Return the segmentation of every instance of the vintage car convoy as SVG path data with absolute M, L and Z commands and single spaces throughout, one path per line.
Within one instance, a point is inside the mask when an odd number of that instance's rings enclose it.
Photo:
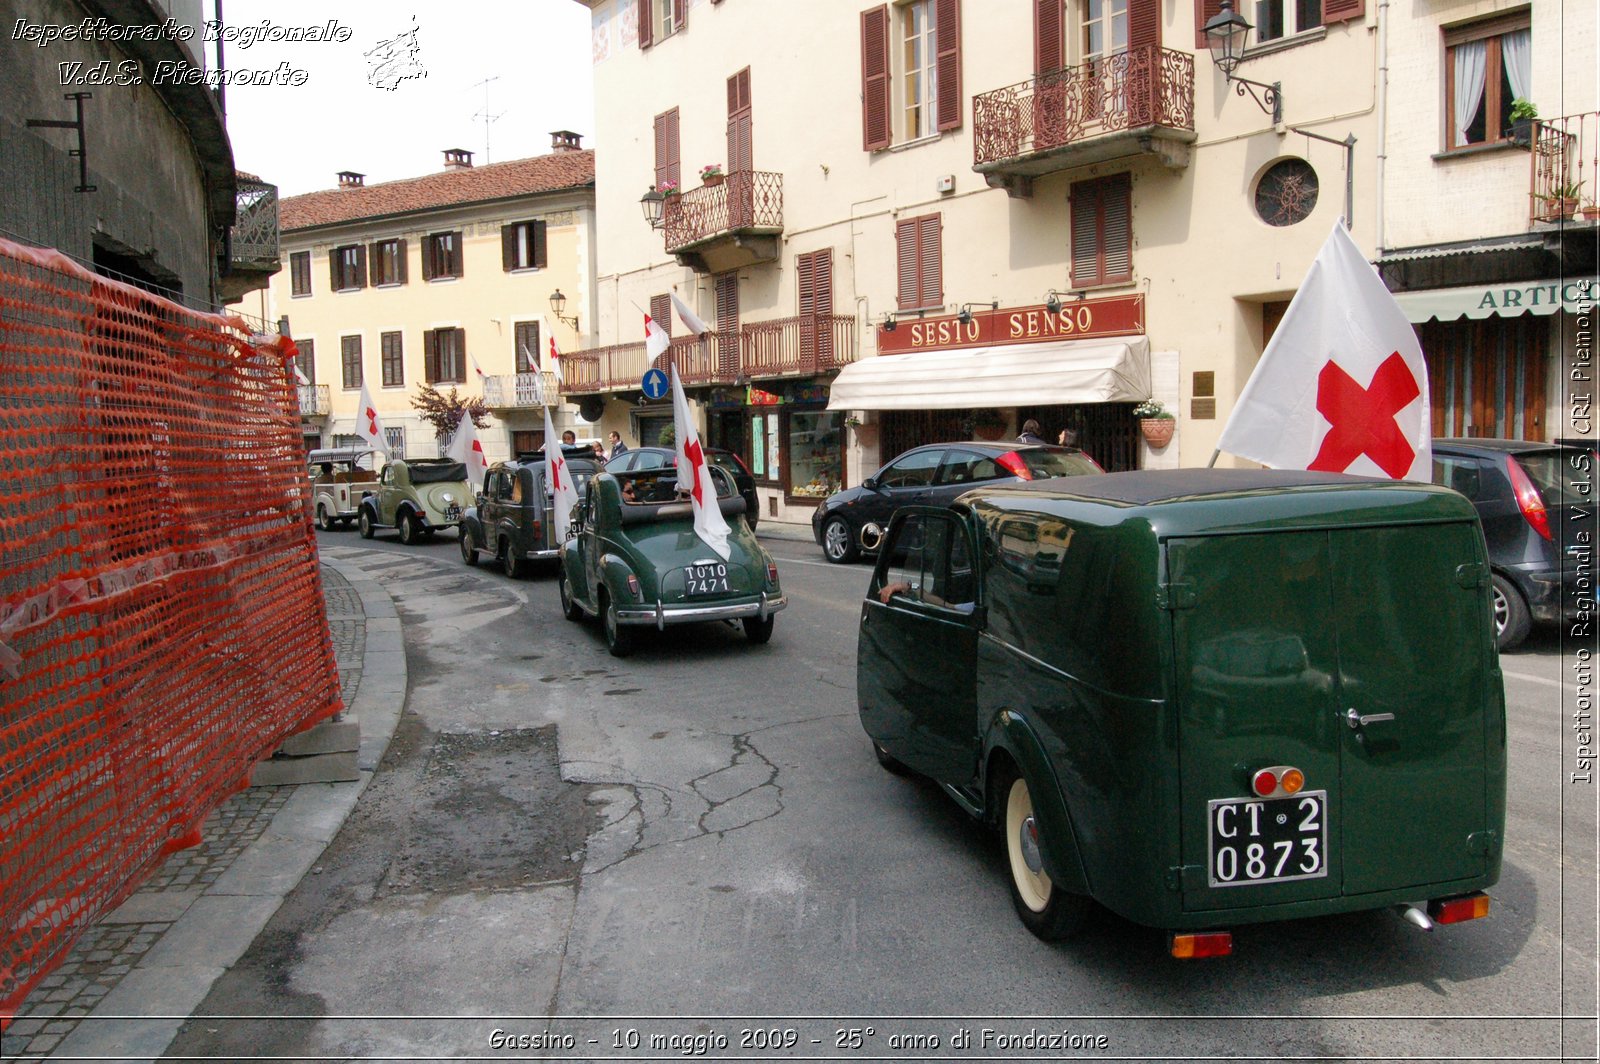
M 312 489 L 311 513 L 318 528 L 328 532 L 337 527 L 347 527 L 356 520 L 361 498 L 375 490 L 379 475 L 374 471 L 375 451 L 362 447 L 312 449 L 307 456 Z
M 946 508 L 908 507 L 890 525 L 863 607 L 858 646 L 858 711 L 881 763 L 930 776 L 967 811 L 1003 832 L 1013 902 L 1024 924 L 1045 939 L 1072 932 L 1093 899 L 1132 921 L 1167 930 L 1175 957 L 1230 953 L 1234 925 L 1394 906 L 1422 927 L 1485 916 L 1501 864 L 1507 779 L 1504 698 L 1491 621 L 1489 564 L 1475 510 L 1458 493 L 1434 486 L 1294 471 L 1184 470 L 1123 473 L 976 489 Z
M 385 465 L 373 492 L 360 501 L 357 520 L 362 538 L 372 538 L 378 528 L 398 527 L 401 542 L 411 545 L 439 530 L 456 526 L 465 507 L 473 498 L 464 463 L 442 458 L 435 459 L 394 460 Z
M 562 545 L 558 583 L 564 615 L 575 622 L 587 614 L 601 617 L 610 653 L 624 657 L 634 649 L 636 631 L 643 627 L 716 620 L 739 621 L 750 643 L 761 644 L 771 639 L 776 613 L 786 607 L 775 562 L 741 519 L 744 503 L 724 470 L 710 468 L 718 487 L 718 503 L 730 529 L 730 556 L 725 562 L 694 533 L 691 503 L 675 498 L 675 472 L 669 468 L 637 473 L 600 473 L 593 478 L 574 519 L 576 534 Z
M 495 463 L 485 473 L 483 490 L 477 497 L 477 504 L 463 511 L 458 534 L 460 551 L 465 565 L 477 566 L 480 551 L 491 552 L 509 578 L 520 577 L 530 561 L 557 560 L 561 533 L 554 528 L 553 494 L 547 488 L 543 455 L 531 453 L 520 455 L 516 461 Z M 579 493 L 586 491 L 588 481 L 599 468 L 592 451 L 571 448 L 565 459 Z

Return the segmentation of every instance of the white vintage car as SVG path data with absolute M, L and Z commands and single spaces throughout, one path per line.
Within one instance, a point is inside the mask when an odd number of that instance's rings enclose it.
M 308 455 L 309 474 L 312 488 L 311 511 L 317 527 L 324 531 L 347 527 L 356 520 L 362 498 L 377 491 L 378 475 L 374 467 L 376 455 L 372 449 L 347 447 L 311 450 Z

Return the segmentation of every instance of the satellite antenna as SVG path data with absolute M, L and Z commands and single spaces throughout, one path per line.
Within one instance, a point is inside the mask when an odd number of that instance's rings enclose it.
M 490 124 L 504 114 L 502 113 L 491 113 L 490 108 L 490 91 L 489 86 L 491 82 L 498 80 L 498 76 L 492 76 L 474 85 L 483 85 L 485 97 L 484 110 L 474 115 L 474 120 L 481 119 L 485 126 L 485 163 L 492 162 L 492 156 L 490 152 Z

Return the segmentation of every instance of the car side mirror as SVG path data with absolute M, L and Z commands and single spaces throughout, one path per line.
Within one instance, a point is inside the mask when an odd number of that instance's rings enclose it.
M 879 487 L 878 479 L 874 476 L 870 476 L 863 479 L 861 483 L 862 487 L 871 491 L 877 491 Z

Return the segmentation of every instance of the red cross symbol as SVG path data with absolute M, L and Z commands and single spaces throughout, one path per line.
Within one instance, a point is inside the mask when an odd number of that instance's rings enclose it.
M 1331 425 L 1309 470 L 1344 472 L 1358 456 L 1365 454 L 1393 479 L 1403 477 L 1410 469 L 1417 453 L 1393 417 L 1420 394 L 1419 383 L 1397 350 L 1380 365 L 1366 389 L 1330 359 L 1319 372 L 1316 408 Z
M 684 452 L 691 466 L 693 479 L 691 494 L 696 503 L 703 505 L 701 470 L 704 466 L 703 452 L 697 438 L 691 438 L 689 442 L 685 445 Z
M 551 463 L 552 482 L 552 491 L 559 492 L 563 490 L 562 479 L 562 473 L 564 469 L 564 459 L 558 457 L 554 457 Z
M 369 424 L 367 435 L 375 437 L 378 431 L 375 408 L 368 406 L 365 411 Z
M 480 440 L 474 439 L 472 443 L 472 450 L 478 459 L 480 466 L 486 468 L 488 464 Z

